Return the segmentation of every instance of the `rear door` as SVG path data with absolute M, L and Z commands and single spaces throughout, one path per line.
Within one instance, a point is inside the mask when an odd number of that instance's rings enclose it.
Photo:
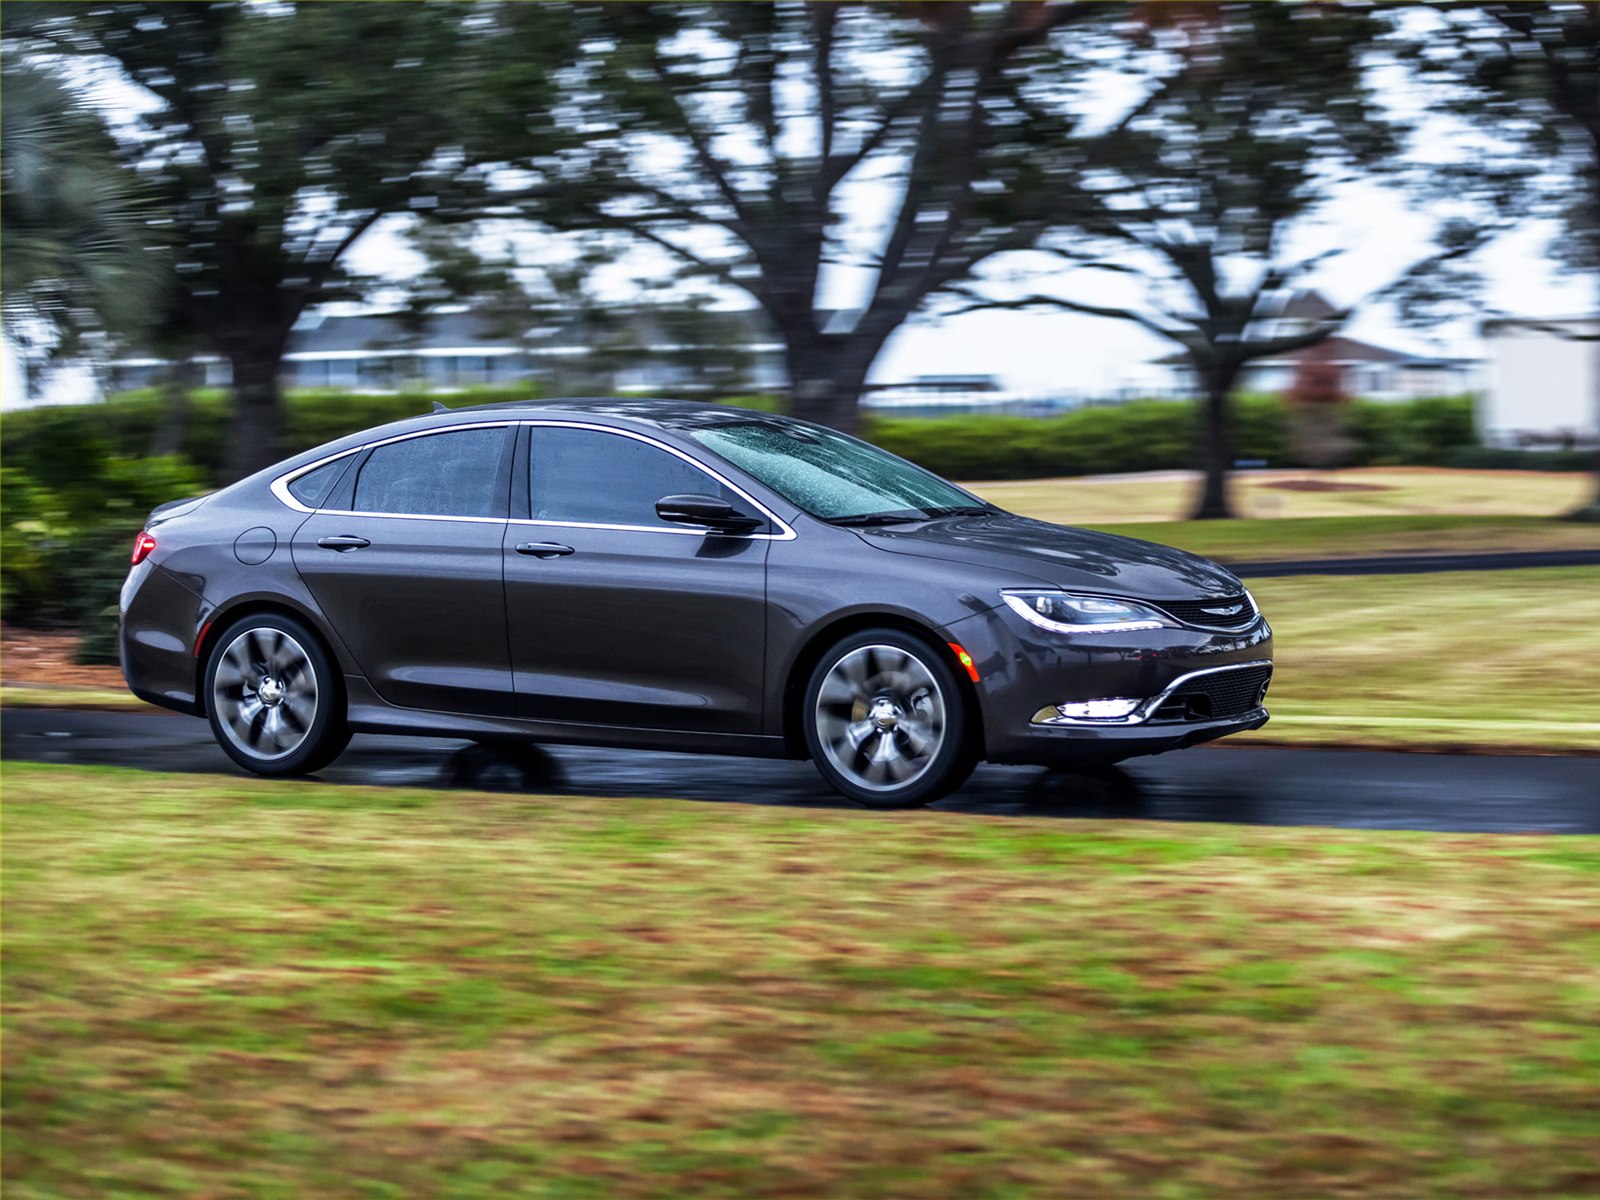
M 761 733 L 765 684 L 765 569 L 771 526 L 741 535 L 711 533 L 665 522 L 654 514 L 657 499 L 680 493 L 724 494 L 746 508 L 754 507 L 682 452 L 637 434 L 601 427 L 532 425 L 513 489 L 524 489 L 506 536 L 505 567 L 508 624 L 519 714 L 527 718 L 672 730 L 735 733 Z
M 357 464 L 353 487 L 339 486 L 349 508 L 317 510 L 300 528 L 292 542 L 294 561 L 311 592 L 375 691 L 387 702 L 402 707 L 485 715 L 513 715 L 515 707 L 506 634 L 502 556 L 515 426 L 500 424 L 434 432 L 376 445 Z

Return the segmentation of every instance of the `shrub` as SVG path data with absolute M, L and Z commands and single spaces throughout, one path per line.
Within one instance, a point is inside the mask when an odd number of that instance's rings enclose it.
M 23 623 L 36 622 L 50 615 L 58 603 L 56 546 L 68 535 L 69 529 L 62 500 L 19 468 L 0 467 L 0 602 L 7 618 Z
M 1098 473 L 1118 473 L 1181 468 L 1191 464 L 1197 410 L 1188 402 L 1145 400 L 1112 407 L 1089 407 L 1046 418 L 977 415 L 919 419 L 868 417 L 864 432 L 871 441 L 939 473 L 965 479 L 1010 479 Z M 1236 457 L 1280 463 L 1286 460 L 1288 435 L 1284 408 L 1271 397 L 1241 396 L 1234 401 Z
M 154 389 L 125 393 L 98 404 L 40 407 L 5 416 L 4 462 L 22 468 L 41 485 L 68 493 L 101 461 L 112 456 L 139 458 L 150 454 L 168 413 L 166 399 Z M 516 387 L 481 388 L 439 395 L 417 392 L 373 395 L 326 391 L 295 391 L 286 396 L 285 455 L 295 453 L 363 429 L 427 412 L 435 399 L 454 407 L 529 398 L 537 393 L 529 384 Z M 190 393 L 178 455 L 199 469 L 208 487 L 220 484 L 225 478 L 230 407 L 225 393 L 208 388 Z

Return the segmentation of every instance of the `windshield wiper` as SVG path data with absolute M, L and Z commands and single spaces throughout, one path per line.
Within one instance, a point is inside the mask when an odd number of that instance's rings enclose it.
M 963 506 L 949 506 L 922 510 L 928 518 L 937 517 L 967 515 L 989 515 L 993 510 L 987 506 L 971 505 Z
M 874 526 L 920 522 L 928 518 L 922 513 L 910 513 L 880 512 L 829 518 L 829 523 L 840 526 Z

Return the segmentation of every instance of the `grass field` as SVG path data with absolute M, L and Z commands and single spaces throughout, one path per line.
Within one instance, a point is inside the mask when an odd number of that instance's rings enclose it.
M 1277 743 L 1316 742 L 1441 748 L 1495 746 L 1516 750 L 1600 749 L 1600 567 L 1399 576 L 1301 577 L 1249 581 L 1274 630 L 1275 675 L 1269 702 L 1274 721 L 1251 739 Z
M 1578 1197 L 1599 1195 L 1600 839 L 1400 834 L 804 811 L 692 803 L 447 794 L 11 765 L 4 767 L 5 1184 L 8 1197 L 675 1197 Z
M 1334 471 L 1282 470 L 1238 472 L 1232 481 L 1240 518 L 1365 516 L 1552 516 L 1574 509 L 1594 493 L 1594 475 L 1586 473 L 1456 470 L 1437 468 L 1363 468 Z M 1179 519 L 1187 512 L 1196 483 L 1193 473 L 1173 472 L 1141 477 L 1088 477 L 973 483 L 966 485 L 990 501 L 1017 512 L 1058 523 L 1095 525 L 1116 522 L 1165 522 Z

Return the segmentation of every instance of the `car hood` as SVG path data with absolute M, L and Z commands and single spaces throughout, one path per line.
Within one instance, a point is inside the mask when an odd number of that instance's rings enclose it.
M 859 529 L 855 531 L 870 545 L 889 552 L 937 558 L 1016 575 L 1018 586 L 1033 580 L 1056 586 L 1153 599 L 1203 599 L 1240 594 L 1244 587 L 1234 574 L 1210 560 L 1175 548 L 1118 535 L 1052 524 L 1007 513 L 941 518 L 915 525 Z

